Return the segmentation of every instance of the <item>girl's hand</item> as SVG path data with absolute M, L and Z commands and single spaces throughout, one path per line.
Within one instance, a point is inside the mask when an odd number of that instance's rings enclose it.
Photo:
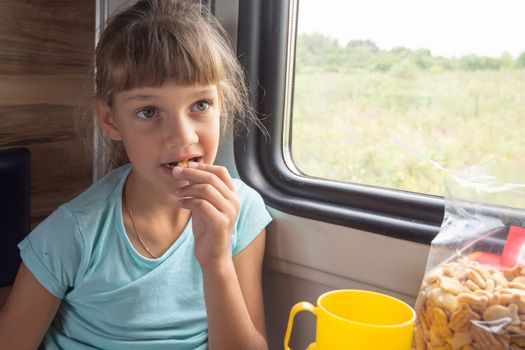
M 181 199 L 179 203 L 181 207 L 192 211 L 192 225 L 195 241 L 195 255 L 202 268 L 209 266 L 221 266 L 217 263 L 226 259 L 231 260 L 231 238 L 240 206 L 239 198 L 228 171 L 225 167 L 194 162 L 190 162 L 188 168 L 174 167 L 173 176 L 178 179 L 188 181 L 189 185 L 177 189 L 174 194 Z

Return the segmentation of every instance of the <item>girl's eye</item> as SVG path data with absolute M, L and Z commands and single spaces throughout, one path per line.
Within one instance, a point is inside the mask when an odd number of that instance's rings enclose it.
M 203 112 L 207 111 L 210 107 L 210 103 L 208 101 L 202 100 L 197 102 L 192 106 L 191 110 L 194 112 Z
M 137 114 L 138 117 L 144 119 L 150 119 L 156 116 L 157 112 L 155 108 L 151 107 L 147 107 L 138 111 Z

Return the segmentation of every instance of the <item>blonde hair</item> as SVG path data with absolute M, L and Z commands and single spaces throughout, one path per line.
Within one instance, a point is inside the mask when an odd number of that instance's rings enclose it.
M 152 86 L 160 86 L 167 81 L 175 81 L 182 85 L 203 85 L 216 84 L 221 102 L 221 123 L 223 131 L 233 124 L 233 118 L 237 119 L 235 125 L 243 125 L 237 121 L 248 118 L 255 120 L 254 115 L 250 107 L 244 73 L 223 28 L 215 17 L 198 1 L 180 0 L 139 0 L 135 4 L 119 13 L 110 19 L 101 35 L 95 51 L 95 98 L 111 107 L 115 93 L 139 87 Z M 107 162 L 104 172 L 128 162 L 122 143 L 112 141 L 104 137 L 106 144 L 104 149 Z

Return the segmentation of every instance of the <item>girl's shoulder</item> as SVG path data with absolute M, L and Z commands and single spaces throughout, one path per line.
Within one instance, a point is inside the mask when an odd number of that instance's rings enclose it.
M 82 193 L 72 200 L 62 205 L 37 226 L 19 245 L 23 261 L 43 285 L 58 298 L 62 298 L 71 287 L 76 286 L 90 265 L 91 257 L 94 253 L 94 248 L 100 237 L 105 234 L 104 228 L 109 226 L 104 224 L 109 220 L 114 220 L 116 209 L 119 204 L 120 187 L 130 169 L 124 167 L 114 170 L 96 182 Z
M 239 196 L 240 202 L 240 210 L 238 215 L 233 237 L 232 238 L 232 254 L 235 255 L 239 253 L 253 241 L 272 219 L 260 194 L 240 179 L 234 178 L 233 181 Z
M 240 216 L 248 215 L 252 216 L 255 213 L 267 213 L 266 205 L 262 197 L 258 192 L 243 181 L 237 178 L 233 178 L 233 182 L 239 196 L 240 204 Z
M 119 200 L 125 180 L 132 167 L 128 164 L 111 171 L 107 174 L 95 182 L 83 192 L 68 202 L 62 205 L 62 207 L 73 214 L 92 213 L 103 210 L 109 205 L 113 205 Z
M 241 201 L 241 203 L 246 200 L 251 200 L 262 201 L 262 198 L 258 192 L 247 184 L 242 180 L 238 178 L 232 178 L 235 187 L 240 197 Z
M 104 222 L 117 220 L 120 206 L 122 189 L 123 185 L 131 167 L 127 165 L 113 170 L 95 182 L 88 188 L 70 201 L 63 204 L 44 221 L 59 221 L 68 222 L 70 227 L 80 236 L 82 240 L 93 241 L 99 232 L 93 228 L 105 227 Z

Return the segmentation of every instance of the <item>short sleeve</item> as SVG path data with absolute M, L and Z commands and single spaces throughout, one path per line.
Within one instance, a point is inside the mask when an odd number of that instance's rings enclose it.
M 58 298 L 62 299 L 70 288 L 74 287 L 75 278 L 82 259 L 82 242 L 76 219 L 66 208 L 60 207 L 38 226 L 18 245 L 20 250 L 22 260 L 38 281 L 51 293 Z
M 236 255 L 239 253 L 255 239 L 258 235 L 272 220 L 270 215 L 260 194 L 240 180 L 235 179 L 235 185 L 239 194 L 240 200 L 240 210 L 232 242 L 232 255 Z

